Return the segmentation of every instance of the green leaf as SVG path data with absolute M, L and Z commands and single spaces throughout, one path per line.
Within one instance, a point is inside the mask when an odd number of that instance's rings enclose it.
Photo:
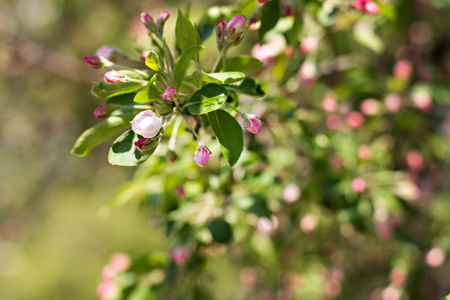
M 159 142 L 159 139 L 155 144 L 154 150 L 143 154 L 134 146 L 134 142 L 138 140 L 139 136 L 135 134 L 131 129 L 120 136 L 114 143 L 110 149 L 108 159 L 110 164 L 114 165 L 127 166 L 135 166 L 140 164 L 146 161 L 153 153 L 156 149 Z
M 178 47 L 183 51 L 191 47 L 199 44 L 199 39 L 197 31 L 189 20 L 183 16 L 181 10 L 178 10 L 178 15 L 176 23 L 175 33 Z
M 235 165 L 239 158 L 243 150 L 243 136 L 242 129 L 238 122 L 230 114 L 225 111 L 221 110 L 217 110 L 207 114 L 208 120 L 221 146 L 221 150 L 230 165 L 231 166 Z
M 241 81 L 245 78 L 245 74 L 241 72 L 230 72 L 210 73 L 206 73 L 201 70 L 197 70 L 194 74 L 202 79 L 202 81 L 210 83 L 224 84 L 228 84 L 237 82 Z
M 125 114 L 125 115 L 110 117 L 102 121 L 102 122 L 87 130 L 78 138 L 71 152 L 73 154 L 79 156 L 84 156 L 88 154 L 93 148 L 123 131 L 125 129 L 130 126 L 130 123 L 134 117 L 134 114 Z
M 243 73 L 249 74 L 250 73 L 254 73 L 260 70 L 263 65 L 263 63 L 259 60 L 253 57 L 245 55 L 242 56 L 234 57 L 227 58 L 225 64 L 225 71 L 239 71 Z
M 160 62 L 159 56 L 158 55 L 154 50 L 150 50 L 147 56 L 145 61 L 145 65 L 151 69 L 157 72 L 161 71 Z
M 179 89 L 183 80 L 184 76 L 189 64 L 190 60 L 194 58 L 200 51 L 204 49 L 204 47 L 202 46 L 193 46 L 182 52 L 182 53 L 174 69 L 173 82 L 175 89 Z
M 186 106 L 187 106 L 190 113 L 194 115 L 200 115 L 205 114 L 218 109 L 223 106 L 228 96 L 228 92 L 225 88 L 220 85 L 216 84 L 207 84 L 195 93 L 189 100 Z
M 360 44 L 372 50 L 377 54 L 381 54 L 384 50 L 384 46 L 383 42 L 380 37 L 375 34 L 370 24 L 360 22 L 355 25 L 353 32 L 353 38 Z
M 279 0 L 272 0 L 272 1 L 264 3 L 264 4 L 261 11 L 261 24 L 258 35 L 259 39 L 259 43 L 261 44 L 263 43 L 265 34 L 276 25 L 279 19 L 280 13 L 280 7 Z
M 232 237 L 232 229 L 230 225 L 223 219 L 222 218 L 218 218 L 216 219 L 215 219 L 210 223 L 208 227 L 211 233 L 214 240 L 218 243 L 226 244 L 227 243 L 231 241 Z
M 119 84 L 115 84 L 108 82 L 103 78 L 99 83 L 95 83 L 91 89 L 91 93 L 95 96 L 103 98 L 108 98 L 137 91 L 142 88 L 144 84 L 139 82 L 128 82 Z M 120 70 L 119 72 L 133 79 L 141 80 L 145 80 L 144 76 L 134 72 L 125 70 Z
M 233 90 L 242 94 L 244 94 L 257 97 L 261 97 L 265 95 L 264 91 L 261 90 L 261 85 L 257 84 L 254 80 L 249 78 L 245 78 L 242 82 L 231 84 L 227 86 L 227 89 Z
M 133 100 L 135 102 L 140 103 L 144 103 L 152 101 L 158 99 L 158 91 L 156 85 L 154 84 L 157 79 L 157 74 L 155 74 L 149 81 L 147 85 L 136 94 Z

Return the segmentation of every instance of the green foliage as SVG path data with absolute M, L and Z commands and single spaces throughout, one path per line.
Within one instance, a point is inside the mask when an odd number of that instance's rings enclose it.
M 206 114 L 213 111 L 218 109 L 223 106 L 226 101 L 228 97 L 228 92 L 225 88 L 220 85 L 213 83 L 211 83 L 204 86 L 193 95 L 189 100 L 186 105 L 190 113 L 195 115 L 199 115 Z
M 80 156 L 84 156 L 88 154 L 93 148 L 118 134 L 128 127 L 129 127 L 131 121 L 134 116 L 133 114 L 124 114 L 126 115 L 116 116 L 110 117 L 104 120 L 95 126 L 85 131 L 77 140 L 71 152 L 73 154 Z
M 183 16 L 181 10 L 178 10 L 178 15 L 176 23 L 175 33 L 178 47 L 183 51 L 188 49 L 194 46 L 199 45 L 199 39 L 197 31 L 189 20 Z
M 207 115 L 208 120 L 221 146 L 221 150 L 230 165 L 231 166 L 235 165 L 239 158 L 243 150 L 243 137 L 242 130 L 239 124 L 230 114 L 225 111 L 221 110 L 217 110 L 209 113 Z
M 174 70 L 173 81 L 174 86 L 177 90 L 180 87 L 184 77 L 190 61 L 195 58 L 200 51 L 204 49 L 204 47 L 200 46 L 193 46 L 183 51 L 176 65 Z
M 133 144 L 140 138 L 133 131 L 129 130 L 116 139 L 110 150 L 108 157 L 109 163 L 113 165 L 128 166 L 135 166 L 140 164 L 144 162 L 152 155 L 156 148 L 159 142 L 159 139 L 154 141 L 154 146 L 145 153 L 141 153 Z

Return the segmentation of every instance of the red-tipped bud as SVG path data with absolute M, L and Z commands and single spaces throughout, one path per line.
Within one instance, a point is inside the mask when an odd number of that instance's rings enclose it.
M 113 70 L 105 73 L 104 76 L 105 80 L 113 84 L 119 84 L 124 83 L 128 81 L 128 78 L 123 74 L 114 70 Z
M 142 12 L 140 15 L 140 17 L 141 21 L 148 30 L 152 32 L 156 32 L 156 25 L 154 21 L 150 15 L 148 13 Z
M 169 18 L 170 18 L 171 14 L 170 12 L 166 11 L 164 11 L 158 16 L 157 21 L 157 27 L 161 29 Z
M 262 123 L 259 118 L 252 114 L 245 114 L 243 118 L 244 118 L 244 124 L 247 130 L 252 133 L 255 134 L 259 133 L 262 127 Z
M 151 152 L 157 147 L 158 143 L 158 139 L 146 138 L 142 138 L 134 142 L 135 147 L 142 153 L 147 153 Z
M 162 95 L 165 100 L 171 100 L 175 98 L 176 98 L 178 90 L 173 87 L 168 87 Z
M 97 55 L 91 55 L 89 56 L 84 56 L 83 59 L 84 63 L 89 67 L 96 69 L 98 69 L 110 66 L 111 64 L 112 63 L 105 58 Z
M 218 45 L 218 48 L 221 49 L 224 42 L 225 32 L 227 25 L 227 24 L 226 20 L 222 18 L 217 23 L 215 27 L 216 36 L 216 40 Z
M 175 248 L 171 253 L 171 257 L 174 262 L 179 265 L 185 264 L 189 258 L 189 252 L 187 249 L 183 248 Z
M 235 16 L 228 22 L 226 30 L 225 41 L 228 43 L 233 43 L 239 35 L 241 35 L 246 24 L 246 18 L 245 16 L 240 14 Z
M 93 115 L 95 118 L 100 119 L 108 117 L 114 109 L 114 107 L 109 105 L 101 105 L 94 110 Z
M 194 154 L 194 159 L 195 163 L 201 167 L 204 167 L 205 165 L 208 161 L 210 157 L 211 152 L 210 151 L 202 142 L 199 142 L 198 146 Z

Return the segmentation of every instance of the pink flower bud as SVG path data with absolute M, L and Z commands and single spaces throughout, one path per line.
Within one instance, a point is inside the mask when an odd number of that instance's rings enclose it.
M 115 281 L 110 279 L 105 279 L 107 280 L 103 280 L 97 287 L 97 297 L 100 299 L 108 299 L 112 297 L 117 291 L 117 287 Z
M 246 24 L 246 18 L 245 16 L 240 14 L 235 16 L 228 22 L 226 30 L 225 41 L 229 43 L 234 42 L 239 35 L 241 34 Z
M 259 219 L 256 224 L 256 230 L 262 234 L 265 235 L 270 235 L 278 226 L 278 219 L 276 216 L 272 215 L 271 219 L 265 218 L 267 217 L 259 218 Z
M 389 286 L 382 291 L 381 295 L 381 299 L 384 300 L 400 300 L 401 296 L 401 292 L 397 289 L 391 286 Z
M 181 265 L 182 265 L 186 263 L 189 257 L 189 253 L 187 249 L 185 248 L 175 248 L 170 254 L 172 259 L 176 264 Z
M 364 9 L 364 5 L 371 0 L 356 0 L 353 4 L 353 6 L 357 9 L 362 10 Z
M 301 230 L 306 233 L 309 233 L 315 230 L 316 227 L 318 222 L 316 216 L 315 216 L 311 214 L 307 214 L 301 219 L 300 226 Z
M 128 81 L 128 78 L 123 74 L 117 71 L 113 70 L 105 73 L 104 76 L 105 80 L 113 84 L 119 84 L 124 83 Z
M 371 1 L 364 4 L 364 6 L 363 11 L 370 14 L 377 14 L 379 12 L 379 8 L 377 4 L 374 2 Z
M 255 134 L 259 133 L 262 127 L 262 124 L 260 120 L 255 115 L 251 114 L 244 114 L 243 118 L 244 120 L 244 124 L 247 130 L 252 133 Z
M 413 101 L 416 107 L 423 111 L 427 111 L 431 109 L 432 107 L 432 100 L 431 96 L 426 92 L 422 91 L 417 93 L 413 96 Z
M 441 249 L 437 248 L 434 248 L 427 252 L 425 259 L 426 263 L 429 267 L 435 268 L 440 266 L 445 260 L 445 254 Z
M 171 13 L 167 11 L 164 11 L 158 16 L 157 20 L 157 24 L 158 28 L 162 28 L 168 19 L 170 18 L 171 14 Z
M 362 193 L 366 188 L 366 181 L 363 179 L 359 177 L 356 178 L 352 180 L 354 181 L 351 182 L 351 186 L 353 190 L 354 191 L 358 193 Z
M 331 130 L 337 130 L 341 127 L 342 123 L 342 117 L 336 114 L 331 114 L 333 115 L 328 116 L 326 120 L 326 127 Z
M 84 56 L 83 59 L 84 63 L 88 66 L 92 68 L 97 69 L 107 67 L 111 65 L 111 61 L 110 63 L 107 59 L 97 55 L 91 55 L 89 56 Z
M 423 156 L 422 155 L 419 151 L 415 150 L 411 150 L 407 152 L 406 157 L 406 162 L 409 168 L 414 171 L 419 171 L 423 169 L 425 165 Z
M 321 105 L 324 110 L 328 112 L 332 112 L 337 110 L 338 106 L 335 96 L 332 92 L 327 92 L 324 97 L 321 103 Z
M 381 106 L 380 108 L 380 104 L 377 100 L 373 99 L 366 99 L 362 101 L 360 105 L 360 110 L 366 115 L 376 115 L 380 112 Z
M 399 267 L 395 268 L 390 272 L 389 277 L 390 281 L 393 283 L 401 286 L 402 285 L 406 282 L 407 276 L 407 274 L 404 269 L 398 268 Z
M 142 136 L 146 138 L 152 138 L 156 136 L 159 132 L 162 125 L 160 118 L 156 117 L 155 113 L 151 110 L 147 110 L 139 113 L 133 119 L 131 128 L 133 132 Z
M 226 20 L 222 18 L 217 23 L 215 27 L 216 36 L 216 40 L 218 45 L 218 48 L 221 49 L 224 42 L 225 31 L 227 26 L 227 22 Z
M 202 142 L 199 142 L 198 146 L 194 154 L 194 159 L 195 163 L 201 167 L 204 167 L 205 165 L 208 161 L 210 157 L 211 152 L 210 151 Z
M 154 21 L 150 15 L 148 13 L 142 12 L 140 15 L 140 17 L 141 21 L 148 30 L 152 32 L 156 32 L 156 25 Z
M 358 157 L 365 160 L 370 158 L 371 154 L 371 150 L 369 146 L 365 145 L 362 145 L 358 147 L 357 153 Z
M 293 203 L 296 201 L 297 201 L 301 194 L 301 191 L 299 187 L 295 184 L 291 184 L 293 183 L 286 185 L 283 190 L 283 200 L 288 203 Z
M 318 44 L 318 39 L 315 37 L 306 37 L 301 43 L 299 47 L 300 51 L 303 53 L 308 53 L 316 49 Z
M 101 105 L 94 110 L 93 115 L 95 118 L 100 119 L 108 117 L 110 114 L 114 109 L 115 108 L 109 105 Z
M 107 265 L 103 267 L 101 273 L 102 279 L 106 280 L 110 279 L 108 280 L 114 279 L 117 275 L 118 272 L 117 271 L 112 265 Z
M 173 87 L 168 87 L 162 95 L 165 100 L 171 100 L 175 98 L 176 98 L 178 90 Z
M 317 69 L 315 64 L 311 61 L 305 61 L 300 68 L 298 74 L 299 77 L 302 85 L 306 87 L 309 87 L 313 85 L 316 79 L 317 75 Z
M 400 60 L 395 64 L 393 72 L 395 76 L 395 77 L 403 79 L 409 78 L 412 72 L 412 63 L 407 60 Z
M 402 105 L 402 100 L 398 94 L 396 94 L 392 93 L 392 94 L 387 95 L 385 99 L 385 106 L 388 111 L 393 112 L 397 112 L 401 109 Z
M 362 126 L 364 122 L 364 118 L 362 114 L 358 112 L 350 112 L 346 117 L 346 124 L 353 128 L 358 128 Z
M 117 253 L 113 254 L 110 260 L 110 263 L 116 271 L 121 272 L 125 271 L 126 270 L 130 267 L 131 263 L 131 259 L 130 258 L 127 254 L 121 253 Z
M 282 13 L 286 16 L 293 16 L 294 14 L 294 10 L 292 6 L 293 5 L 286 4 L 282 6 Z

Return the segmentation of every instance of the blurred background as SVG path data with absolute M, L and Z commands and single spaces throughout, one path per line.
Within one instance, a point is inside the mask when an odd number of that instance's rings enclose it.
M 186 1 L 100 0 L 1 0 L 0 6 L 0 86 L 2 110 L 0 126 L 0 298 L 11 300 L 95 299 L 95 289 L 101 279 L 100 271 L 114 252 L 125 252 L 135 256 L 166 249 L 167 242 L 162 231 L 152 227 L 149 218 L 152 211 L 132 203 L 111 212 L 103 209 L 117 189 L 132 178 L 136 169 L 108 165 L 107 158 L 109 143 L 99 146 L 83 159 L 72 155 L 70 151 L 77 137 L 86 129 L 98 123 L 91 113 L 103 102 L 89 93 L 92 83 L 99 80 L 103 73 L 88 68 L 82 61 L 82 56 L 94 54 L 96 49 L 104 45 L 114 46 L 136 56 L 149 40 L 138 16 L 143 10 L 154 16 L 165 10 L 173 12 Z M 441 254 L 443 267 L 433 272 L 423 266 L 423 255 L 435 244 L 433 237 L 438 235 L 444 249 L 450 249 L 448 210 L 448 191 L 447 178 L 450 148 L 448 139 L 450 120 L 443 129 L 410 107 L 395 120 L 398 131 L 389 136 L 391 119 L 383 129 L 377 123 L 380 119 L 369 119 L 368 128 L 378 138 L 372 147 L 374 158 L 369 169 L 406 169 L 403 157 L 409 146 L 422 149 L 430 166 L 427 172 L 437 175 L 425 182 L 432 182 L 438 192 L 434 196 L 425 195 L 425 203 L 411 205 L 393 196 L 392 191 L 380 191 L 393 205 L 392 211 L 408 220 L 409 235 L 420 239 L 417 249 L 400 248 L 394 243 L 364 244 L 357 225 L 371 222 L 366 204 L 377 195 L 373 189 L 366 200 L 350 188 L 351 177 L 365 172 L 366 161 L 355 156 L 363 135 L 371 143 L 372 136 L 363 132 L 359 135 L 350 130 L 336 132 L 329 112 L 309 116 L 307 111 L 299 109 L 288 100 L 274 97 L 267 100 L 267 124 L 282 141 L 287 139 L 282 122 L 292 129 L 291 143 L 267 151 L 267 165 L 254 167 L 257 181 L 243 184 L 254 184 L 256 190 L 283 207 L 278 198 L 298 178 L 286 176 L 301 170 L 306 174 L 304 195 L 319 195 L 305 206 L 295 204 L 295 211 L 304 214 L 310 209 L 330 229 L 312 238 L 305 235 L 314 230 L 319 219 L 303 218 L 295 236 L 287 237 L 313 265 L 300 280 L 313 292 L 323 289 L 327 275 L 331 291 L 327 296 L 318 296 L 313 299 L 329 299 L 340 293 L 341 285 L 336 286 L 343 274 L 324 263 L 313 263 L 325 257 L 343 256 L 347 265 L 353 266 L 357 259 L 363 263 L 348 274 L 348 281 L 341 290 L 359 300 L 366 291 L 376 290 L 373 299 L 380 299 L 381 288 L 389 283 L 387 273 L 396 266 L 385 263 L 393 251 L 400 257 L 410 249 L 421 264 L 412 278 L 426 278 L 431 282 L 424 294 L 441 296 L 447 293 L 449 264 Z M 435 69 L 441 68 L 439 83 L 447 87 L 450 57 L 447 14 L 438 9 L 449 9 L 448 0 L 417 1 L 415 8 L 410 5 L 413 1 L 399 1 L 398 20 L 382 28 L 385 34 L 398 39 L 397 43 L 386 42 L 386 57 L 378 55 L 371 68 L 391 74 L 397 45 L 408 43 L 408 38 L 425 53 Z M 244 268 L 250 259 L 236 249 L 229 256 L 242 258 L 238 264 L 232 264 L 228 257 L 212 260 L 210 269 L 213 275 L 228 280 L 215 282 L 215 293 L 226 299 L 233 299 L 233 286 L 244 285 L 253 286 L 263 272 L 262 267 Z M 325 77 L 338 92 L 340 99 L 348 97 L 356 108 L 366 94 L 377 94 L 385 78 L 375 80 L 374 72 L 356 68 L 355 72 L 339 73 Z M 328 86 L 319 84 L 308 92 L 298 91 L 299 81 L 294 75 L 286 90 L 306 109 L 318 111 L 321 105 L 316 99 L 323 97 Z M 293 272 L 283 273 L 281 285 L 275 275 L 270 278 L 271 261 L 266 274 L 269 282 L 285 287 L 299 285 L 300 277 Z M 423 144 L 410 127 L 432 127 L 444 134 Z M 448 87 L 442 89 L 434 111 L 441 121 L 446 113 L 449 99 Z M 203 1 L 201 6 L 194 1 L 192 19 L 197 20 L 208 6 L 232 4 L 237 1 Z M 267 76 L 269 83 L 273 75 L 281 80 L 288 64 L 285 54 L 277 50 L 277 68 Z M 336 37 L 336 49 L 345 54 L 355 51 L 354 45 L 347 42 L 349 34 L 343 30 Z M 352 280 L 371 275 L 373 264 L 382 261 L 370 281 L 362 281 L 360 294 L 353 293 Z M 312 137 L 296 133 L 304 131 L 304 123 L 311 122 L 320 133 Z M 257 236 L 253 241 L 264 252 L 270 238 Z M 303 261 L 297 259 L 294 265 L 286 261 L 281 268 L 302 268 Z M 347 28 L 359 15 L 352 15 L 354 20 L 341 19 L 338 25 Z M 286 249 L 276 249 L 285 256 L 294 256 L 287 243 Z M 371 256 L 352 255 L 363 247 Z M 430 26 L 413 20 L 419 13 Z M 397 232 L 396 241 L 405 240 L 406 232 Z M 331 56 L 327 47 L 320 51 L 321 58 Z M 361 52 L 369 58 L 376 56 L 370 49 Z M 337 230 L 357 246 L 340 239 Z M 409 134 L 407 147 L 402 146 L 405 132 Z M 408 288 L 415 291 L 416 282 L 410 279 Z M 292 202 L 300 198 L 300 191 L 294 183 L 296 195 Z M 380 172 L 379 179 L 389 182 L 390 178 Z M 330 235 L 337 239 L 336 245 L 327 242 Z M 334 145 L 342 158 L 329 151 Z M 423 78 L 434 71 L 424 68 Z M 415 225 L 415 215 L 425 220 Z M 352 92 L 359 89 L 361 93 L 352 99 Z M 388 153 L 394 145 L 397 157 Z M 265 144 L 264 135 L 260 135 L 260 145 Z M 318 126 L 319 118 L 328 128 Z M 374 223 L 383 230 L 385 223 Z M 235 50 L 250 54 L 250 49 Z M 279 88 L 267 84 L 267 90 Z M 279 115 L 269 113 L 280 108 Z M 338 253 L 341 248 L 347 248 L 348 252 Z M 299 225 L 296 215 L 292 224 Z M 344 85 L 336 84 L 345 77 Z M 171 173 L 179 171 L 172 165 Z M 431 119 L 434 115 L 424 113 Z

